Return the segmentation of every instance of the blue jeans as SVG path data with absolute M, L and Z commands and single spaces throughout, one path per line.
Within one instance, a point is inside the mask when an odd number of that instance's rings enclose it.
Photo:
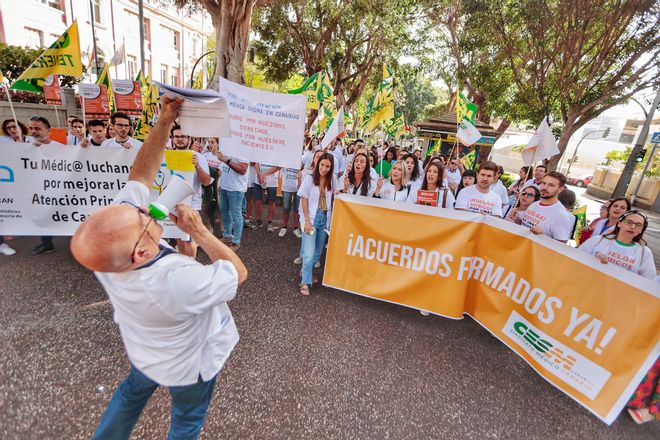
M 313 277 L 312 272 L 314 264 L 319 261 L 327 239 L 327 234 L 325 230 L 327 222 L 327 213 L 318 209 L 313 223 L 314 231 L 312 234 L 302 233 L 301 250 L 302 268 L 301 270 L 302 282 L 300 283 L 309 285 L 313 284 Z
M 128 439 L 142 411 L 150 397 L 159 385 L 139 371 L 135 366 L 131 365 L 131 369 L 128 376 L 122 383 L 114 394 L 108 406 L 94 435 L 93 439 Z M 202 382 L 200 377 L 199 381 L 193 385 L 168 387 L 172 400 L 172 408 L 170 429 L 167 439 L 196 439 L 204 423 L 216 380 L 216 376 L 207 382 Z
M 222 189 L 220 194 L 221 198 L 221 213 L 223 218 L 224 228 L 224 237 L 232 237 L 232 243 L 236 244 L 240 244 L 244 223 L 242 211 L 244 197 L 244 193 L 239 191 L 227 191 Z

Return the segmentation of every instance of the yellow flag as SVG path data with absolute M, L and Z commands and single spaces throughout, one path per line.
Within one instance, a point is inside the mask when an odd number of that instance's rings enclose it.
M 112 86 L 112 82 L 109 71 L 109 65 L 105 64 L 102 70 L 97 79 L 96 84 L 101 84 L 106 85 L 107 89 L 109 105 L 110 105 L 110 111 L 113 112 L 115 111 L 114 92 Z
M 76 77 L 82 77 L 83 73 L 77 22 L 74 23 L 47 49 L 29 66 L 14 83 L 10 88 L 16 90 L 22 90 L 39 93 L 43 93 L 43 85 L 47 77 L 51 75 L 60 75 Z

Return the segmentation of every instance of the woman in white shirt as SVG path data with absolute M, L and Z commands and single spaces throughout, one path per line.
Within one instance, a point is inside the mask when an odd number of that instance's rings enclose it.
M 636 210 L 631 210 L 620 216 L 612 232 L 606 235 L 591 237 L 578 248 L 594 256 L 603 264 L 611 263 L 649 279 L 657 277 L 653 255 L 643 239 L 643 234 L 648 225 L 648 220 L 642 213 Z
M 333 194 L 333 167 L 334 161 L 331 153 L 323 153 L 320 157 L 313 173 L 304 177 L 298 192 L 300 199 L 299 212 L 303 234 L 301 244 L 301 257 L 302 261 L 300 293 L 304 295 L 309 295 L 309 288 L 313 281 L 312 271 L 315 264 L 319 261 L 327 239 L 327 230 L 330 224 Z
M 408 203 L 440 207 L 450 209 L 454 208 L 455 199 L 453 194 L 449 188 L 442 184 L 443 166 L 439 160 L 428 164 L 426 169 L 423 183 L 419 189 L 413 188 L 410 193 L 407 200 Z M 427 199 L 421 200 L 419 196 L 427 194 L 434 191 L 435 195 L 434 200 Z
M 343 192 L 365 196 L 372 197 L 376 189 L 376 182 L 371 177 L 371 170 L 368 157 L 365 153 L 360 152 L 355 155 L 353 162 L 351 171 L 347 173 L 344 179 Z
M 403 162 L 397 161 L 392 166 L 390 170 L 388 179 L 379 179 L 374 196 L 386 200 L 390 200 L 404 202 L 406 201 L 411 190 L 408 184 L 409 175 L 408 174 L 407 169 Z
M 607 211 L 607 217 L 601 220 L 592 223 L 589 227 L 591 230 L 590 236 L 607 235 L 613 231 L 621 215 L 630 210 L 632 206 L 629 200 L 624 197 L 617 198 L 610 201 Z

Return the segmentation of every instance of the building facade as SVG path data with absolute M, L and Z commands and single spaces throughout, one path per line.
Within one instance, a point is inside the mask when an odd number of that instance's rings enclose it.
M 74 20 L 78 22 L 83 62 L 91 66 L 90 73 L 95 71 L 94 47 L 92 33 L 92 21 L 96 38 L 99 67 L 110 61 L 114 53 L 124 44 L 125 52 L 123 63 L 110 69 L 111 77 L 117 79 L 135 79 L 141 67 L 138 0 L 0 0 L 0 41 L 10 45 L 46 48 L 53 43 Z M 143 0 L 144 20 L 145 74 L 156 80 L 181 87 L 190 86 L 191 71 L 196 61 L 205 53 L 209 39 L 213 38 L 213 26 L 210 18 L 204 10 L 192 13 L 178 10 L 166 0 Z M 206 59 L 196 67 L 195 77 L 200 70 L 206 75 Z M 86 80 L 91 81 L 96 80 L 96 75 L 90 74 Z

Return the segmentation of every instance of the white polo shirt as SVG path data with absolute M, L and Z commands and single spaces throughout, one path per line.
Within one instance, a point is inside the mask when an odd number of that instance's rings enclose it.
M 124 148 L 120 143 L 115 140 L 115 138 L 111 138 L 105 140 L 101 145 L 101 147 L 120 148 Z M 142 142 L 134 138 L 130 137 L 124 143 L 128 142 L 131 146 L 131 149 L 138 149 L 142 147 Z
M 197 383 L 199 376 L 204 382 L 212 379 L 221 369 L 240 337 L 227 303 L 235 297 L 238 284 L 238 274 L 230 262 L 221 260 L 209 265 L 203 265 L 191 258 L 177 253 L 170 253 L 149 263 L 142 268 L 122 273 L 95 273 L 105 290 L 114 308 L 114 320 L 118 325 L 130 362 L 147 376 L 162 386 L 183 386 Z M 147 206 L 149 192 L 146 186 L 136 181 L 129 181 L 116 197 L 114 203 L 129 202 L 138 206 Z

